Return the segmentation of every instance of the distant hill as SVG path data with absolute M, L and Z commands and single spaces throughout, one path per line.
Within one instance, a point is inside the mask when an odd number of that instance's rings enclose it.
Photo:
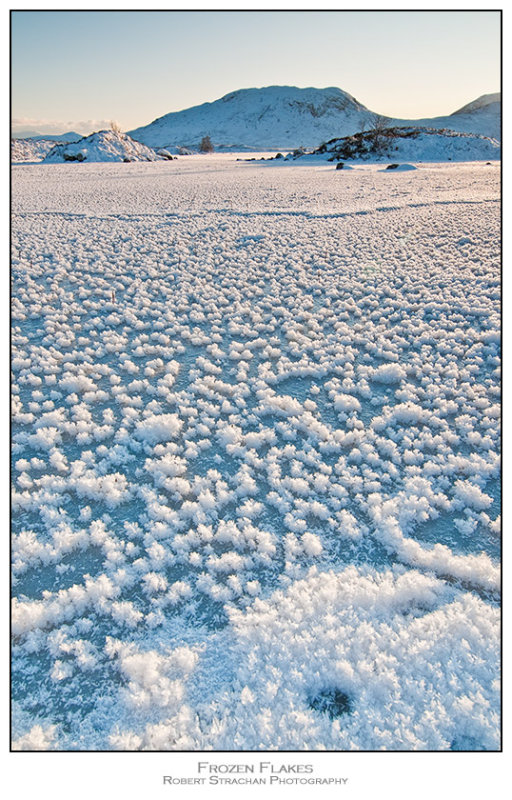
M 451 116 L 462 115 L 475 112 L 484 111 L 491 111 L 500 113 L 501 101 L 501 93 L 494 93 L 483 95 L 454 112 Z
M 226 95 L 218 100 L 167 114 L 146 125 L 130 131 L 129 135 L 148 146 L 172 148 L 182 146 L 197 149 L 202 138 L 209 135 L 215 148 L 229 150 L 290 150 L 300 146 L 315 147 L 332 138 L 347 136 L 370 127 L 375 114 L 349 94 L 336 87 L 323 89 L 282 86 L 271 86 L 263 88 L 242 89 Z M 476 133 L 494 138 L 500 137 L 501 106 L 499 94 L 485 95 L 446 117 L 405 120 L 387 118 L 389 125 L 401 126 L 410 125 L 434 128 L 448 128 L 461 132 Z
M 83 137 L 83 134 L 77 133 L 72 131 L 60 134 L 46 134 L 35 131 L 23 131 L 12 135 L 11 139 L 27 139 L 60 142 L 67 142 L 76 141 Z
M 460 132 L 479 134 L 496 139 L 501 139 L 501 93 L 483 95 L 460 109 L 445 117 L 427 118 L 419 120 L 393 120 L 389 123 L 403 126 L 409 124 L 417 126 L 441 128 L 446 128 Z

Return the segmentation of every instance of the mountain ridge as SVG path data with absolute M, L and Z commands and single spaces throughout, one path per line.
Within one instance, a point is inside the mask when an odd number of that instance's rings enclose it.
M 373 119 L 378 116 L 348 93 L 336 87 L 317 89 L 313 87 L 303 88 L 276 85 L 267 87 L 240 89 L 225 95 L 217 100 L 163 115 L 147 125 L 127 131 L 131 137 L 151 147 L 197 147 L 204 136 L 208 135 L 217 149 L 290 149 L 301 146 L 315 147 L 332 138 L 346 136 L 371 127 Z M 440 128 L 452 128 L 459 132 L 475 133 L 496 138 L 500 136 L 500 95 L 496 93 L 482 96 L 447 116 L 414 120 L 384 117 L 388 125 L 417 125 Z

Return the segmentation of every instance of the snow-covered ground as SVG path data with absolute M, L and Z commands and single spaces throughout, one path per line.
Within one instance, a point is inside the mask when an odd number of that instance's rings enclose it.
M 237 162 L 232 157 L 193 156 L 170 163 L 13 166 L 13 569 L 15 577 L 13 612 L 14 746 L 19 749 L 282 750 L 323 749 L 466 750 L 499 749 L 500 363 L 499 170 L 495 164 L 434 164 L 399 173 L 369 164 L 342 174 L 331 165 L 279 165 Z

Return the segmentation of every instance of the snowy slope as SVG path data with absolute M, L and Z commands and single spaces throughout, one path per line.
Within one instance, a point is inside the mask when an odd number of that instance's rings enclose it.
M 37 162 L 42 161 L 49 152 L 55 145 L 55 141 L 43 139 L 11 139 L 11 162 Z
M 297 157 L 303 159 L 319 158 L 331 161 L 359 160 L 368 161 L 405 161 L 424 162 L 496 160 L 500 159 L 500 145 L 497 140 L 474 134 L 461 133 L 451 130 L 438 130 L 430 128 L 405 127 L 384 129 L 381 139 L 382 145 L 376 152 L 374 148 L 374 135 L 370 132 L 333 140 L 323 145 L 312 154 Z
M 197 147 L 203 136 L 209 135 L 215 147 L 238 149 L 292 149 L 300 146 L 315 147 L 334 137 L 346 136 L 369 127 L 374 114 L 348 93 L 333 87 L 325 89 L 272 86 L 259 89 L 243 89 L 229 94 L 212 103 L 207 103 L 177 112 L 167 114 L 147 125 L 128 132 L 136 139 L 150 146 L 174 147 L 180 145 Z M 391 125 L 420 125 L 424 127 L 444 128 L 496 137 L 500 136 L 500 95 L 485 95 L 449 117 L 415 120 L 389 119 Z
M 67 161 L 109 162 L 128 161 L 155 161 L 160 159 L 156 152 L 150 148 L 132 139 L 126 134 L 112 130 L 103 130 L 92 134 L 73 143 L 55 145 L 44 159 L 44 163 L 61 163 Z
M 301 145 L 316 145 L 334 135 L 346 135 L 360 129 L 369 120 L 371 113 L 349 94 L 337 88 L 322 89 L 272 86 L 260 89 L 252 88 L 233 92 L 212 103 L 207 103 L 178 112 L 167 114 L 148 125 L 129 132 L 135 139 L 151 146 L 172 146 L 181 145 L 197 147 L 203 136 L 209 135 L 214 145 L 239 149 L 288 149 Z

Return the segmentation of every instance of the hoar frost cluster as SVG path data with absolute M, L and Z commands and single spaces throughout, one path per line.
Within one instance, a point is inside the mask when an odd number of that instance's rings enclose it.
M 14 748 L 21 749 L 245 749 L 426 750 L 499 748 L 500 343 L 498 175 L 486 164 L 436 165 L 394 175 L 366 166 L 342 175 L 331 167 L 250 165 L 222 157 L 176 164 L 17 166 L 13 174 L 13 609 Z M 330 696 L 346 698 L 346 706 L 322 711 Z

